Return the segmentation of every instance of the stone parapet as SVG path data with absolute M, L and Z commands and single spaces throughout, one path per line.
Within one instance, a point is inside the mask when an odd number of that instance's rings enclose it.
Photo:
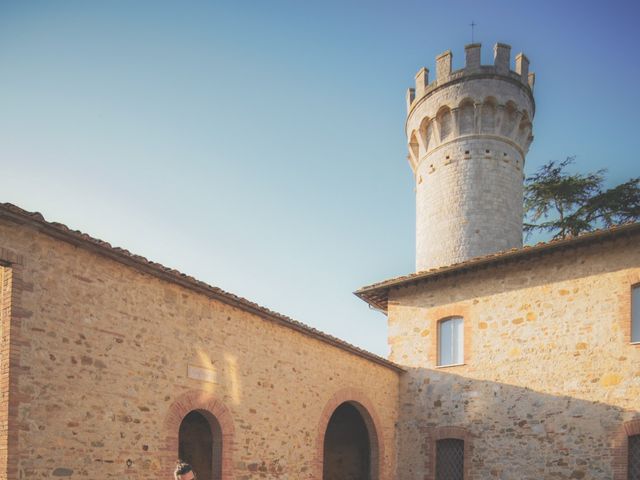
M 415 91 L 415 97 L 408 106 L 409 112 L 414 103 L 418 102 L 425 96 L 450 82 L 457 81 L 464 77 L 469 77 L 478 75 L 487 76 L 501 76 L 520 84 L 527 91 L 533 102 L 533 83 L 530 79 L 529 72 L 529 60 L 522 52 L 516 55 L 515 62 L 515 70 L 511 70 L 510 65 L 511 60 L 510 55 L 511 46 L 498 42 L 494 47 L 494 65 L 481 65 L 481 43 L 476 43 L 465 46 L 465 68 L 453 70 L 453 54 L 449 49 L 436 57 L 436 79 L 430 83 L 419 85 L 418 75 L 416 75 L 416 87 L 411 89 Z M 428 70 L 424 67 L 419 71 Z

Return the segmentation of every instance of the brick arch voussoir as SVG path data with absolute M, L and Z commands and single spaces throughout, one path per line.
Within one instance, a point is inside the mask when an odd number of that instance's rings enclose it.
M 164 422 L 165 442 L 163 464 L 163 468 L 166 478 L 172 478 L 173 472 L 178 454 L 178 432 L 183 419 L 188 413 L 195 410 L 204 412 L 215 417 L 220 427 L 222 438 L 222 480 L 233 480 L 233 460 L 232 456 L 235 430 L 232 414 L 225 404 L 210 393 L 195 390 L 191 390 L 179 396 L 170 406 Z
M 384 440 L 382 433 L 382 424 L 373 404 L 364 392 L 353 388 L 345 388 L 336 392 L 326 403 L 319 420 L 318 424 L 316 444 L 315 474 L 314 479 L 321 479 L 323 473 L 324 451 L 324 439 L 325 433 L 332 415 L 339 406 L 345 403 L 349 403 L 355 406 L 361 415 L 369 433 L 369 438 L 371 445 L 372 465 L 374 468 L 374 480 L 383 479 Z

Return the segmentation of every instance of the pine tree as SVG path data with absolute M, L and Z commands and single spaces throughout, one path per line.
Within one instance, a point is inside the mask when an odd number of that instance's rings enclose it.
M 554 239 L 564 239 L 600 228 L 606 228 L 619 224 L 640 220 L 640 177 L 632 178 L 626 182 L 609 189 L 603 189 L 606 170 L 600 170 L 594 173 L 580 174 L 571 174 L 566 171 L 566 167 L 574 162 L 574 157 L 569 157 L 561 162 L 550 161 L 525 180 L 524 208 L 528 222 L 523 225 L 526 236 L 536 231 L 551 233 Z

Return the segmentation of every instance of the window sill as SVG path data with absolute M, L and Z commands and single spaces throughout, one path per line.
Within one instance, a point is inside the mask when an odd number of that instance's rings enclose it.
M 441 365 L 437 365 L 434 367 L 438 369 L 447 368 L 464 366 L 467 364 L 465 363 L 460 363 L 456 364 Z
M 630 342 L 630 345 L 633 345 L 640 346 L 640 341 L 636 341 L 634 342 Z

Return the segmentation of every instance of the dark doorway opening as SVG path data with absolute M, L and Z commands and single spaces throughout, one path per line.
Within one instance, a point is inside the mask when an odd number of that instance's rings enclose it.
M 222 480 L 222 438 L 220 426 L 214 416 L 208 413 L 194 410 L 187 414 L 182 421 L 179 430 L 179 458 L 183 461 L 191 464 L 199 480 Z
M 344 403 L 336 409 L 331 417 L 326 430 L 324 440 L 323 473 L 323 480 L 372 480 L 371 467 L 371 444 L 367 427 L 363 418 L 357 407 L 349 403 Z

